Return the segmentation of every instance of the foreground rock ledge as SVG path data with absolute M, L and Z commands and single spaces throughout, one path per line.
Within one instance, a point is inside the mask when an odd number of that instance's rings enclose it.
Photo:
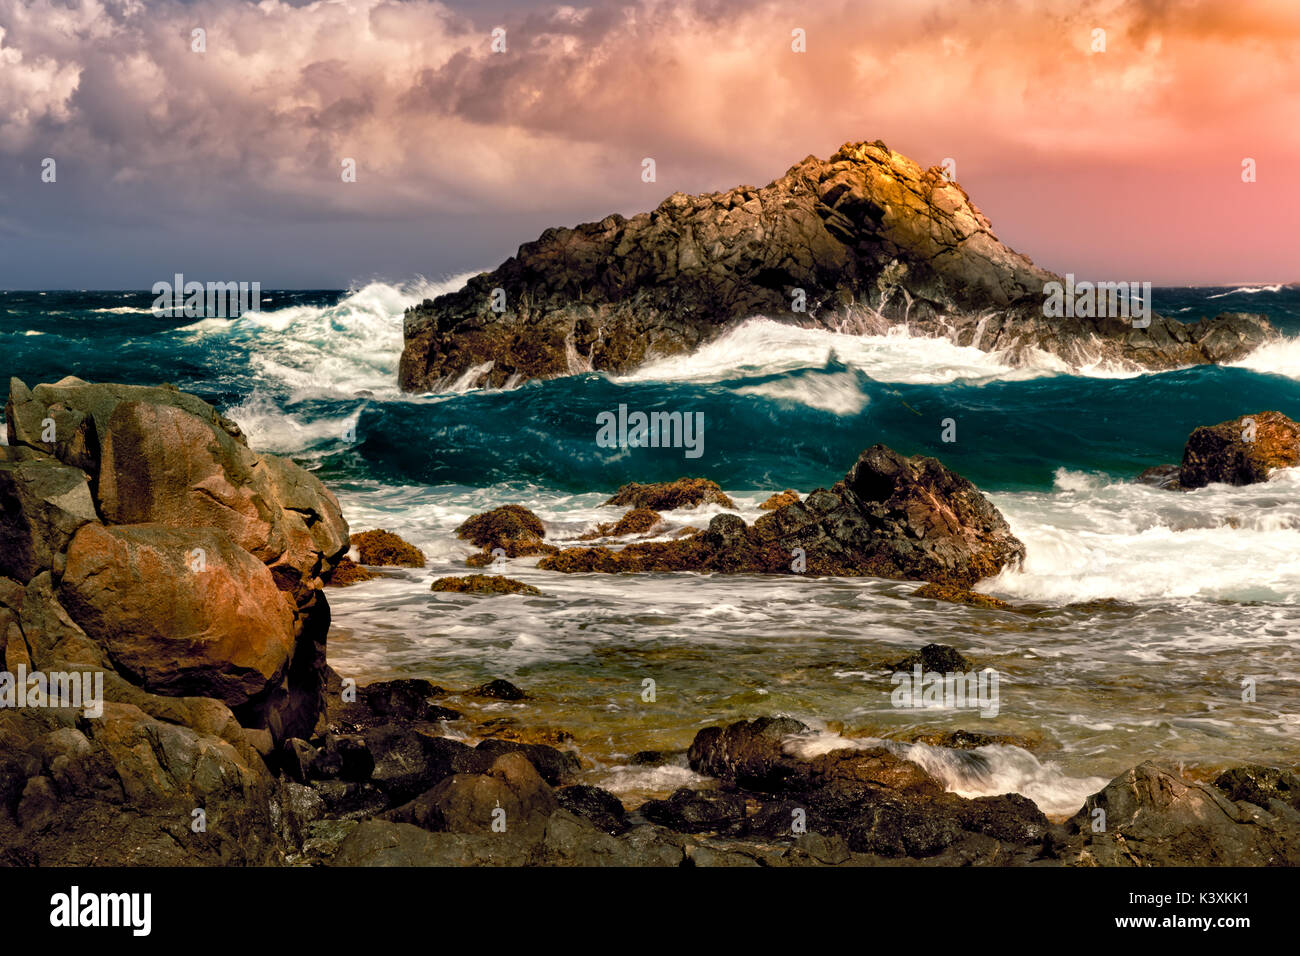
M 944 337 L 1018 360 L 1032 349 L 1045 350 L 1077 365 L 1100 359 L 1147 369 L 1235 361 L 1277 334 L 1264 316 L 1232 313 L 1191 325 L 1154 315 L 1148 328 L 1138 330 L 1119 318 L 1044 318 L 1043 283 L 1059 279 L 1001 243 L 965 191 L 936 168 L 927 169 L 878 142 L 848 143 L 826 161 L 809 156 L 764 188 L 743 187 L 694 197 L 675 192 L 651 212 L 547 231 L 493 271 L 475 276 L 460 290 L 414 306 L 406 315 L 399 381 L 406 391 L 437 390 L 451 385 L 505 387 L 528 380 L 595 370 L 628 371 L 652 359 L 693 351 L 751 315 L 858 334 L 878 334 L 904 323 L 915 333 Z M 505 312 L 493 312 L 493 292 L 505 292 Z M 796 290 L 802 290 L 807 311 L 795 311 Z

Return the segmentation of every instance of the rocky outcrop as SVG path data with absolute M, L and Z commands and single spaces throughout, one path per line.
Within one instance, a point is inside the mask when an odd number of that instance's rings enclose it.
M 463 288 L 412 308 L 406 315 L 399 381 L 405 391 L 437 390 L 456 384 L 500 387 L 532 379 L 592 370 L 627 371 L 655 358 L 693 351 L 748 317 L 758 315 L 806 326 L 873 335 L 904 323 L 916 334 L 942 336 L 1017 360 L 1033 349 L 1046 350 L 1076 365 L 1101 359 L 1150 369 L 1235 360 L 1276 334 L 1263 316 L 1230 313 L 1189 325 L 1154 315 L 1145 329 L 1118 318 L 1048 318 L 1044 313 L 1044 284 L 1059 279 L 1001 243 L 963 189 L 936 168 L 925 169 L 879 142 L 847 144 L 826 161 L 809 156 L 769 185 L 695 196 L 674 193 L 651 212 L 547 231 L 493 271 L 472 277 Z
M 843 480 L 828 490 L 816 489 L 804 499 L 759 517 L 751 527 L 732 513 L 714 516 L 707 531 L 685 539 L 662 542 L 635 542 L 618 551 L 603 547 L 566 549 L 539 562 L 539 569 L 571 572 L 711 571 L 725 573 L 799 573 L 917 579 L 964 588 L 1023 560 L 1024 548 L 995 507 L 967 480 L 946 469 L 936 458 L 904 457 L 881 444 L 866 450 Z
M 1178 483 L 1183 489 L 1199 488 L 1215 482 L 1233 485 L 1244 485 L 1265 481 L 1271 469 L 1300 465 L 1300 425 L 1278 411 L 1264 411 L 1211 426 L 1196 428 L 1188 438 L 1179 472 Z
M 334 496 L 297 464 L 252 451 L 238 427 L 200 399 L 173 389 L 100 384 L 67 378 L 31 389 L 14 378 L 6 408 L 7 442 L 0 461 L 1 530 L 8 540 L 0 558 L 0 655 L 10 680 L 20 669 L 102 687 L 102 714 L 89 714 L 87 698 L 78 707 L 0 709 L 4 785 L 0 791 L 0 850 L 11 862 L 82 863 L 280 862 L 321 800 L 275 775 L 265 762 L 280 740 L 311 733 L 322 717 L 325 637 L 330 613 L 320 587 L 348 545 L 347 527 Z
M 1091 796 L 1069 824 L 1071 845 L 1066 861 L 1086 865 L 1113 866 L 1300 866 L 1300 807 L 1295 797 L 1300 784 L 1294 775 L 1271 768 L 1239 768 L 1220 776 L 1213 784 L 1186 780 L 1174 772 L 1148 761 L 1114 779 L 1102 791 Z

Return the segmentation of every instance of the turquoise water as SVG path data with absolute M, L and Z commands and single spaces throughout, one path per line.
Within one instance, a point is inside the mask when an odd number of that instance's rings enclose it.
M 1192 428 L 1269 408 L 1300 419 L 1300 289 L 1157 289 L 1155 310 L 1188 320 L 1232 310 L 1265 312 L 1287 337 L 1235 367 L 1185 369 L 1150 375 L 1108 368 L 1066 368 L 1046 357 L 1015 369 L 984 353 L 902 335 L 862 339 L 753 321 L 693 356 L 665 358 L 630 376 L 579 374 L 508 390 L 406 396 L 395 389 L 403 308 L 458 281 L 263 294 L 264 312 L 230 320 L 156 319 L 147 293 L 0 293 L 0 370 L 34 384 L 71 374 L 91 380 L 177 385 L 214 403 L 243 426 L 255 448 L 292 455 L 336 489 L 353 529 L 386 526 L 425 549 L 431 565 L 331 593 L 330 661 L 358 680 L 421 674 L 453 688 L 505 676 L 534 696 L 527 705 L 453 702 L 471 715 L 571 733 L 594 781 L 630 796 L 663 792 L 692 779 L 686 767 L 638 768 L 626 760 L 636 750 L 684 748 L 702 725 L 745 716 L 786 711 L 851 741 L 957 727 L 1040 737 L 1036 749 L 991 748 L 988 774 L 948 781 L 963 793 L 1023 792 L 1052 812 L 1070 813 L 1099 782 L 1150 756 L 1208 769 L 1243 760 L 1300 764 L 1300 478 L 1291 470 L 1262 485 L 1177 494 L 1134 484 L 1130 478 L 1149 465 L 1176 461 Z M 864 448 L 876 442 L 936 456 L 988 492 L 1029 550 L 1027 563 L 979 586 L 1016 604 L 1015 613 L 964 608 L 911 598 L 912 584 L 869 579 L 709 578 L 692 575 L 566 576 L 537 571 L 530 558 L 511 562 L 510 575 L 538 586 L 544 596 L 483 599 L 429 592 L 431 576 L 462 572 L 469 548 L 452 533 L 469 514 L 512 501 L 535 509 L 556 541 L 572 540 L 620 512 L 600 504 L 621 483 L 703 475 L 723 484 L 748 520 L 771 491 L 833 484 Z M 955 709 L 911 712 L 892 709 L 883 663 L 936 639 L 1003 673 L 1001 713 L 992 721 Z M 596 417 L 619 407 L 704 415 L 703 455 L 689 460 L 681 448 L 609 449 L 596 443 Z M 702 526 L 717 509 L 668 513 L 670 527 Z M 653 706 L 639 697 L 646 676 L 661 687 Z M 1241 700 L 1241 680 L 1257 682 L 1257 700 Z

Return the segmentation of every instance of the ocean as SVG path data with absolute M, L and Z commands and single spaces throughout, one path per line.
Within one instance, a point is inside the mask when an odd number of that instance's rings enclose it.
M 335 616 L 327 652 L 333 668 L 360 681 L 419 675 L 452 688 L 505 677 L 529 691 L 531 702 L 481 704 L 474 717 L 553 730 L 583 754 L 587 781 L 632 798 L 699 782 L 681 757 L 663 767 L 639 766 L 629 758 L 640 749 L 682 750 L 701 727 L 760 714 L 791 713 L 838 744 L 956 729 L 1030 737 L 1034 747 L 987 746 L 966 757 L 920 744 L 907 751 L 963 795 L 1023 792 L 1050 814 L 1070 814 L 1109 778 L 1148 758 L 1181 764 L 1193 775 L 1241 762 L 1300 764 L 1300 469 L 1280 472 L 1264 485 L 1174 493 L 1132 482 L 1142 468 L 1177 461 L 1192 428 L 1271 408 L 1300 420 L 1300 287 L 1157 288 L 1154 310 L 1186 321 L 1227 311 L 1265 312 L 1286 337 L 1235 365 L 1142 374 L 1102 367 L 1070 368 L 1049 356 L 1014 369 L 980 351 L 903 333 L 867 338 L 787 327 L 756 317 L 694 355 L 655 362 L 631 375 L 580 374 L 504 390 L 405 396 L 395 387 L 405 307 L 462 284 L 465 277 L 351 289 L 264 292 L 261 311 L 233 319 L 158 319 L 148 292 L 0 292 L 0 370 L 33 385 L 71 375 L 94 381 L 174 385 L 204 397 L 242 425 L 254 449 L 290 455 L 336 491 L 353 531 L 385 527 L 424 549 L 431 566 L 328 592 Z M 773 491 L 831 486 L 865 448 L 880 441 L 906 454 L 931 454 L 981 487 L 1029 549 L 1025 567 L 982 582 L 978 589 L 1015 603 L 1014 612 L 971 608 L 912 598 L 912 583 L 873 579 L 568 575 L 537 571 L 534 558 L 511 561 L 510 576 L 541 588 L 543 596 L 482 598 L 429 592 L 432 577 L 463 572 L 470 546 L 451 533 L 465 517 L 499 504 L 524 504 L 545 520 L 552 541 L 575 537 L 622 512 L 599 504 L 623 483 L 702 475 L 723 485 L 748 521 Z M 884 665 L 931 641 L 948 644 L 1001 675 L 999 714 L 988 720 L 969 710 L 898 710 Z M 619 408 L 704 414 L 702 456 L 667 448 L 609 449 L 596 443 L 597 415 Z M 719 507 L 668 513 L 672 527 L 703 527 Z

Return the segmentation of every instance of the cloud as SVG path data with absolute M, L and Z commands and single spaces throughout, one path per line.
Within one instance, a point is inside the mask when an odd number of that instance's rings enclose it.
M 423 0 L 335 0 L 303 4 L 157 0 L 0 0 L 0 151 L 26 176 L 48 155 L 77 166 L 83 218 L 193 218 L 207 215 L 410 219 L 435 215 L 481 216 L 487 223 L 520 212 L 646 208 L 668 193 L 768 180 L 810 152 L 825 155 L 846 140 L 881 138 L 927 165 L 954 155 L 960 176 L 1032 166 L 1095 172 L 1098 166 L 1204 169 L 1208 146 L 1293 160 L 1300 154 L 1300 128 L 1292 116 L 1300 91 L 1293 53 L 1300 41 L 1300 11 L 1291 0 L 1120 3 L 1115 0 L 986 0 L 958 5 L 929 0 L 740 3 L 687 0 L 499 7 L 488 12 Z M 661 182 L 648 188 L 639 178 L 643 156 L 656 158 Z M 491 52 L 491 29 L 505 27 L 507 52 Z M 357 160 L 358 182 L 342 183 L 342 159 Z M 794 28 L 806 30 L 807 54 L 790 50 Z M 192 52 L 192 30 L 206 30 L 206 52 Z M 1091 50 L 1095 28 L 1107 31 L 1105 53 Z

